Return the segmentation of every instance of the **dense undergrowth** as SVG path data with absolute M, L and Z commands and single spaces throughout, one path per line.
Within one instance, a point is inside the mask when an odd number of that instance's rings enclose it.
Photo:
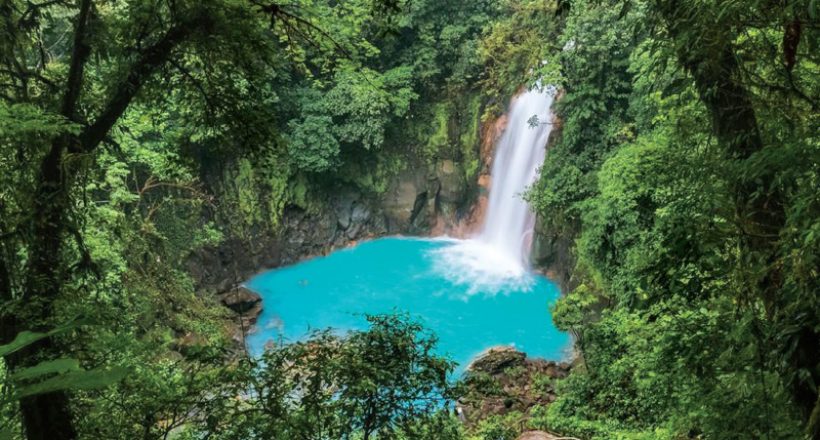
M 562 384 L 559 399 L 533 423 L 584 438 L 627 438 L 792 439 L 817 436 L 820 323 L 817 270 L 818 242 L 818 90 L 817 37 L 814 7 L 807 2 L 786 2 L 776 6 L 761 2 L 613 2 L 573 1 L 558 43 L 564 49 L 552 59 L 561 65 L 560 83 L 566 94 L 558 105 L 563 134 L 549 154 L 531 198 L 548 229 L 574 239 L 574 289 L 555 306 L 554 318 L 559 326 L 574 333 L 582 355 L 576 372 Z

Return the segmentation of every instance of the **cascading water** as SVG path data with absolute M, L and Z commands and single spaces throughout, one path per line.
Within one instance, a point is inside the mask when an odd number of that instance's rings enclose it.
M 535 88 L 520 95 L 511 102 L 506 129 L 496 146 L 492 169 L 490 194 L 485 221 L 479 234 L 471 239 L 455 241 L 453 245 L 436 252 L 442 257 L 441 273 L 457 283 L 468 285 L 470 291 L 497 291 L 512 284 L 529 284 L 528 270 L 535 216 L 523 196 L 524 191 L 534 182 L 545 155 L 545 148 L 552 126 L 551 107 L 555 90 Z
M 538 169 L 544 161 L 546 143 L 551 131 L 551 118 L 550 109 L 553 98 L 553 93 L 533 90 L 518 97 L 511 105 L 507 127 L 496 147 L 492 170 L 492 183 L 486 219 L 478 239 L 486 243 L 512 259 L 518 259 L 522 264 L 526 264 L 529 254 L 534 221 L 534 214 L 522 196 L 527 187 L 536 180 Z M 530 120 L 534 115 L 538 124 L 531 127 Z

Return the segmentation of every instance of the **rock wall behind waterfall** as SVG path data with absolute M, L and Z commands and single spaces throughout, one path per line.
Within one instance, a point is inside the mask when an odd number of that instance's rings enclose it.
M 470 217 L 477 215 L 474 208 L 482 192 L 479 182 L 488 172 L 492 150 L 487 148 L 486 136 L 496 136 L 494 119 L 482 124 L 480 119 L 483 109 L 482 105 L 471 110 L 458 106 L 444 119 L 434 122 L 440 125 L 434 158 L 407 155 L 407 165 L 391 177 L 384 191 L 378 194 L 362 190 L 350 182 L 336 181 L 326 182 L 308 208 L 292 204 L 285 206 L 276 233 L 263 226 L 244 228 L 236 233 L 229 233 L 219 245 L 204 248 L 189 256 L 186 265 L 198 290 L 204 293 L 221 293 L 229 290 L 257 272 L 291 263 L 310 256 L 321 255 L 363 239 L 395 234 L 420 235 L 459 234 Z M 221 168 L 225 164 L 216 164 L 214 169 L 203 176 L 206 185 L 217 194 L 224 178 Z
M 532 261 L 535 267 L 545 271 L 550 278 L 558 282 L 562 292 L 567 292 L 576 286 L 572 273 L 576 262 L 573 252 L 573 243 L 578 225 L 565 225 L 564 230 L 552 230 L 545 226 L 543 219 L 536 218 L 534 240 L 532 250 Z M 547 155 L 552 146 L 556 144 L 562 135 L 562 121 L 558 116 L 554 116 L 552 131 L 547 142 Z M 556 101 L 560 100 L 564 93 L 560 92 L 556 97 Z
M 473 157 L 466 157 L 461 147 L 442 146 L 439 158 L 432 162 L 418 158 L 391 178 L 386 190 L 377 196 L 363 192 L 349 183 L 339 182 L 309 209 L 292 206 L 285 206 L 278 231 L 274 233 L 264 227 L 250 228 L 241 234 L 228 234 L 218 246 L 206 247 L 189 256 L 185 263 L 198 290 L 204 293 L 216 294 L 228 291 L 255 273 L 297 261 L 310 256 L 321 255 L 363 239 L 395 234 L 468 236 L 477 232 L 485 214 L 494 146 L 503 132 L 507 122 L 505 114 L 480 122 L 465 119 L 464 112 L 455 112 L 446 122 L 448 143 L 455 145 L 466 137 Z M 549 231 L 537 220 L 531 261 L 536 268 L 544 270 L 566 290 L 572 287 L 571 273 L 574 263 L 570 231 Z M 203 179 L 210 187 L 216 187 L 224 177 L 217 171 L 204 174 Z M 561 134 L 560 121 L 555 121 L 556 125 L 549 138 L 547 148 L 556 142 Z M 466 119 L 478 118 L 482 114 L 479 110 Z M 472 174 L 464 171 L 469 167 L 475 170 Z M 475 128 L 476 133 L 469 135 L 470 128 Z M 477 158 L 479 163 L 467 163 Z

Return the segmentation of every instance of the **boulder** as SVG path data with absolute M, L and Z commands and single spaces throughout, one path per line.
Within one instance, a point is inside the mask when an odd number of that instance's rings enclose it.
M 259 315 L 262 313 L 263 307 L 262 303 L 259 302 L 241 315 L 242 322 L 242 326 L 249 332 L 255 331 L 254 327 L 258 320 Z
M 357 238 L 360 232 L 365 229 L 366 224 L 370 217 L 370 212 L 367 206 L 359 203 L 353 206 L 349 219 L 349 226 L 346 231 L 347 238 L 351 240 Z
M 542 431 L 529 431 L 524 433 L 516 439 L 518 440 L 556 440 L 560 438 L 552 434 Z
M 492 348 L 476 358 L 470 365 L 465 380 L 465 393 L 457 403 L 460 413 L 468 425 L 473 425 L 488 417 L 496 415 L 502 416 L 514 412 L 522 413 L 525 419 L 530 417 L 530 412 L 533 408 L 547 406 L 556 400 L 554 383 L 551 379 L 563 378 L 569 373 L 570 365 L 565 363 L 536 358 L 527 358 L 525 354 L 511 347 L 502 346 Z
M 260 295 L 244 287 L 238 287 L 224 294 L 220 295 L 221 302 L 227 307 L 239 314 L 243 314 L 253 309 L 258 305 L 261 305 L 262 299 Z
M 352 212 L 360 197 L 358 193 L 350 190 L 343 190 L 332 201 L 333 208 L 338 224 L 341 229 L 347 229 L 351 224 L 354 221 L 352 217 Z
M 492 375 L 500 374 L 510 368 L 518 366 L 524 366 L 526 357 L 526 354 L 511 347 L 506 347 L 505 346 L 492 348 L 480 355 L 470 364 L 469 369 L 471 371 L 486 373 Z
M 564 378 L 568 376 L 570 368 L 569 364 L 565 363 L 546 362 L 544 368 L 544 372 L 548 377 L 553 378 Z

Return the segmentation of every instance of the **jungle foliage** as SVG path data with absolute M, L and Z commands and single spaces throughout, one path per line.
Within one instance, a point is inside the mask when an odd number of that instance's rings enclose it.
M 438 406 L 416 406 L 419 392 L 442 396 L 449 364 L 431 355 L 432 339 L 407 336 L 421 331 L 409 323 L 376 322 L 372 332 L 340 341 L 321 334 L 315 342 L 348 361 L 361 340 L 382 344 L 377 357 L 358 361 L 356 372 L 371 371 L 393 347 L 413 358 L 375 377 L 341 377 L 356 371 L 341 369 L 315 372 L 341 380 L 353 402 L 373 387 L 397 394 L 398 406 L 369 408 L 332 395 L 293 406 L 288 388 L 304 384 L 278 370 L 239 360 L 233 325 L 216 299 L 198 294 L 184 262 L 193 252 L 231 237 L 242 239 L 276 231 L 286 206 L 310 210 L 312 201 L 343 183 L 374 194 L 384 190 L 386 180 L 416 158 L 433 160 L 443 155 L 470 155 L 477 144 L 477 125 L 451 143 L 449 135 L 428 144 L 440 127 L 464 107 L 476 118 L 482 109 L 479 84 L 485 60 L 477 49 L 486 28 L 511 5 L 485 1 L 445 4 L 436 1 L 306 0 L 284 4 L 252 0 L 160 1 L 59 0 L 38 2 L 3 0 L 0 33 L 0 349 L 4 358 L 0 426 L 3 438 L 164 438 L 185 435 L 221 435 L 228 419 L 216 419 L 215 405 L 248 422 L 234 428 L 262 435 L 287 435 L 300 417 L 336 418 L 336 433 L 358 416 L 364 420 L 345 435 L 402 435 L 426 438 L 460 433 Z M 282 413 L 271 413 L 271 400 L 228 406 L 253 384 L 278 390 Z M 302 345 L 271 352 L 292 364 Z M 397 338 L 378 337 L 380 329 Z
M 564 48 L 549 60 L 559 65 L 564 96 L 558 105 L 562 135 L 552 148 L 530 197 L 550 230 L 573 240 L 576 260 L 572 291 L 553 308 L 557 324 L 577 336 L 581 366 L 563 383 L 561 397 L 534 422 L 582 438 L 643 438 L 776 439 L 819 438 L 820 312 L 818 292 L 820 144 L 818 137 L 819 73 L 817 11 L 810 1 L 576 1 L 571 2 L 559 44 Z
M 555 84 L 562 92 L 556 108 L 561 131 L 529 196 L 547 230 L 574 242 L 574 288 L 554 307 L 555 322 L 575 335 L 581 355 L 576 371 L 561 383 L 559 401 L 534 413 L 530 425 L 585 438 L 820 439 L 820 305 L 817 267 L 820 253 L 818 10 L 814 0 L 500 0 L 302 0 L 280 3 L 251 0 L 144 1 L 76 0 L 0 0 L 0 357 L 0 438 L 54 439 L 285 438 L 513 439 L 520 430 L 518 418 L 486 420 L 470 431 L 440 409 L 458 392 L 447 379 L 454 366 L 434 353 L 435 337 L 405 317 L 371 317 L 372 329 L 343 337 L 320 331 L 304 342 L 274 346 L 259 360 L 239 353 L 227 312 L 212 298 L 198 293 L 184 263 L 193 252 L 226 239 L 276 232 L 288 206 L 306 210 L 343 184 L 377 195 L 400 170 L 444 158 L 459 162 L 468 180 L 477 174 L 478 115 L 497 116 L 522 85 Z

